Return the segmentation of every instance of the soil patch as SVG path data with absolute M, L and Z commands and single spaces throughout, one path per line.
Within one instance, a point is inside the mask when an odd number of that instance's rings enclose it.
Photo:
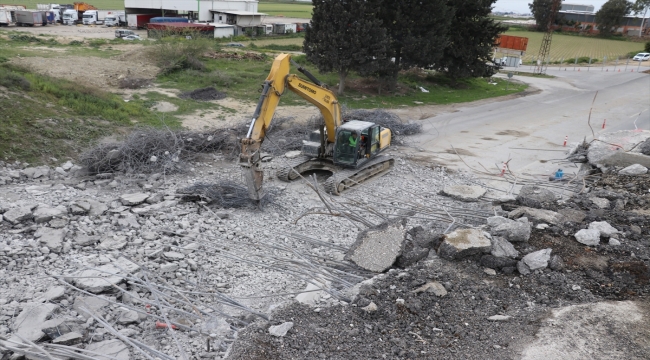
M 207 101 L 224 99 L 227 94 L 220 92 L 213 87 L 207 87 L 205 88 L 197 89 L 189 92 L 181 93 L 178 98 L 187 99 L 191 99 L 199 101 Z
M 124 78 L 119 80 L 118 85 L 119 89 L 138 89 L 150 86 L 153 80 L 149 79 L 139 78 Z
M 524 137 L 529 135 L 528 133 L 520 131 L 512 130 L 507 130 L 505 131 L 501 131 L 496 133 L 496 135 L 502 135 L 520 137 Z

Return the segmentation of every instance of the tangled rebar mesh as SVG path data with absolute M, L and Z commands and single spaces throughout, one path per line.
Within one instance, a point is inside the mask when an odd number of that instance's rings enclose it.
M 355 110 L 351 110 L 344 107 L 342 112 L 342 117 L 344 121 L 356 120 L 360 120 L 374 123 L 383 127 L 390 129 L 394 138 L 418 134 L 422 131 L 422 125 L 417 123 L 411 123 L 405 122 L 397 115 L 381 109 L 365 110 L 361 109 Z
M 215 183 L 209 183 L 199 182 L 187 187 L 177 190 L 177 194 L 185 195 L 181 198 L 185 201 L 204 201 L 207 205 L 216 206 L 223 208 L 233 208 L 254 207 L 263 206 L 272 202 L 273 198 L 277 192 L 275 188 L 266 189 L 267 193 L 259 204 L 250 199 L 248 189 L 244 185 L 228 180 L 223 180 Z
M 121 143 L 103 144 L 87 151 L 80 156 L 80 162 L 91 173 L 123 172 L 128 173 L 172 173 L 184 171 L 190 161 L 199 153 L 205 153 L 218 151 L 231 152 L 238 148 L 240 135 L 236 129 L 221 129 L 203 132 L 183 131 L 175 131 L 149 128 L 136 130 L 132 133 Z
M 87 151 L 80 156 L 80 162 L 91 174 L 120 172 L 129 173 L 175 173 L 184 171 L 189 167 L 189 163 L 198 153 L 210 153 L 221 151 L 225 158 L 231 160 L 238 157 L 240 150 L 240 139 L 246 136 L 250 123 L 242 122 L 230 128 L 205 131 L 180 131 L 165 129 L 141 128 L 129 134 L 123 142 L 99 145 Z M 312 131 L 317 130 L 323 121 L 322 116 L 314 116 L 304 122 L 291 117 L 276 117 L 266 134 L 270 141 L 265 141 L 262 146 L 262 151 L 277 156 L 293 150 L 300 150 Z M 396 115 L 381 109 L 373 110 L 350 110 L 344 109 L 343 120 L 361 120 L 375 123 L 392 131 L 394 138 L 421 133 L 421 125 L 405 123 Z

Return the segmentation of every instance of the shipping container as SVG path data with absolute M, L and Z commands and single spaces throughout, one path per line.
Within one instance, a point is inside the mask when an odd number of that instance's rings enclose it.
M 15 19 L 12 15 L 12 11 L 1 8 L 0 9 L 0 26 L 7 26 L 12 25 L 15 23 Z
M 295 33 L 297 29 L 297 28 L 296 24 L 286 23 L 275 23 L 277 24 L 273 24 L 274 28 L 273 32 L 276 34 L 286 34 Z
M 190 21 L 186 18 L 180 17 L 155 17 L 150 19 L 150 23 L 187 23 Z
M 497 39 L 495 43 L 495 47 L 499 48 L 515 50 L 522 51 L 526 51 L 528 43 L 528 38 L 524 37 L 513 36 L 507 35 L 500 35 Z
M 150 19 L 155 17 L 159 14 L 127 14 L 127 27 L 137 29 L 142 29 L 147 28 L 147 25 L 150 21 Z
M 43 25 L 43 19 L 42 12 L 38 11 L 32 11 L 25 10 L 21 11 L 15 11 L 14 13 L 16 20 L 16 26 L 28 26 Z

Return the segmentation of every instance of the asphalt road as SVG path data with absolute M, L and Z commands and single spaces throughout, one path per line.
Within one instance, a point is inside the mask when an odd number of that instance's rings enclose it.
M 497 173 L 503 162 L 509 160 L 509 168 L 514 172 L 533 175 L 542 179 L 566 164 L 561 165 L 553 159 L 562 159 L 572 143 L 594 139 L 588 121 L 591 108 L 591 123 L 596 137 L 603 132 L 632 129 L 637 128 L 650 130 L 650 75 L 637 72 L 636 67 L 629 67 L 627 72 L 618 72 L 619 68 L 610 67 L 581 68 L 582 71 L 551 68 L 546 72 L 556 78 L 537 78 L 515 75 L 513 79 L 527 83 L 540 91 L 536 94 L 495 102 L 472 104 L 423 120 L 424 133 L 410 139 L 413 152 L 430 155 L 432 159 L 455 169 L 469 170 L 468 165 L 476 169 Z M 578 169 L 573 165 L 563 171 L 570 173 Z M 452 145 L 467 164 L 463 163 L 455 153 Z M 567 147 L 563 146 L 565 135 L 569 137 Z M 601 126 L 606 118 L 606 125 L 604 131 Z M 530 71 L 529 67 L 523 67 L 522 71 Z M 649 68 L 641 66 L 642 71 Z

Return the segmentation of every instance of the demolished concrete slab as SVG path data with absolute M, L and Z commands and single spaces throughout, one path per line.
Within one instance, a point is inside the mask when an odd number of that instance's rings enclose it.
M 639 164 L 633 164 L 623 169 L 618 172 L 619 175 L 634 176 L 642 175 L 647 173 L 648 172 L 648 168 Z
M 447 186 L 441 191 L 441 194 L 461 201 L 468 202 L 477 202 L 480 198 L 484 196 L 487 190 L 480 186 L 458 185 L 453 185 Z
M 562 215 L 550 210 L 538 209 L 527 207 L 522 206 L 508 213 L 508 217 L 511 219 L 517 219 L 524 216 L 533 221 L 534 222 L 541 222 L 553 224 L 557 225 L 561 223 L 563 219 Z
M 103 355 L 104 355 L 108 358 L 118 360 L 130 360 L 130 353 L 128 347 L 121 341 L 116 339 L 112 339 L 90 344 L 86 346 L 86 350 Z
M 533 185 L 524 185 L 517 196 L 517 200 L 521 205 L 534 208 L 542 208 L 553 205 L 556 201 L 556 197 L 553 192 L 545 188 Z
M 406 233 L 405 220 L 394 221 L 386 222 L 374 228 L 368 229 L 358 234 L 356 241 L 347 253 L 345 259 L 353 262 L 360 267 L 373 272 L 383 272 L 392 266 L 397 257 L 401 255 Z
M 123 276 L 135 271 L 139 268 L 137 265 L 124 258 L 119 258 L 119 259 L 111 263 L 99 266 L 93 269 L 86 269 L 74 274 L 69 280 L 75 283 L 81 289 L 94 293 L 100 293 L 115 288 L 113 287 L 124 280 Z
M 480 230 L 474 229 L 460 229 L 446 235 L 438 250 L 438 255 L 443 258 L 450 260 L 457 259 L 481 253 L 486 253 L 490 251 L 491 247 L 491 242 L 486 233 Z
M 599 135 L 599 141 L 592 142 L 588 149 L 587 158 L 592 165 L 610 167 L 612 166 L 625 167 L 636 164 L 642 165 L 647 168 L 650 167 L 650 156 L 645 155 L 641 152 L 641 148 L 637 146 L 639 144 L 650 138 L 650 131 L 644 130 L 639 131 L 626 130 Z
M 500 216 L 495 216 L 487 219 L 488 226 L 490 227 L 490 234 L 494 236 L 499 236 L 509 241 L 518 242 L 528 241 L 531 234 L 531 225 L 525 217 L 520 218 L 516 221 L 511 220 Z
M 39 340 L 45 336 L 45 334 L 42 330 L 46 322 L 59 307 L 58 305 L 49 303 L 26 303 L 23 308 L 20 314 L 15 318 L 14 322 L 16 325 L 16 333 L 28 340 L 34 342 Z

